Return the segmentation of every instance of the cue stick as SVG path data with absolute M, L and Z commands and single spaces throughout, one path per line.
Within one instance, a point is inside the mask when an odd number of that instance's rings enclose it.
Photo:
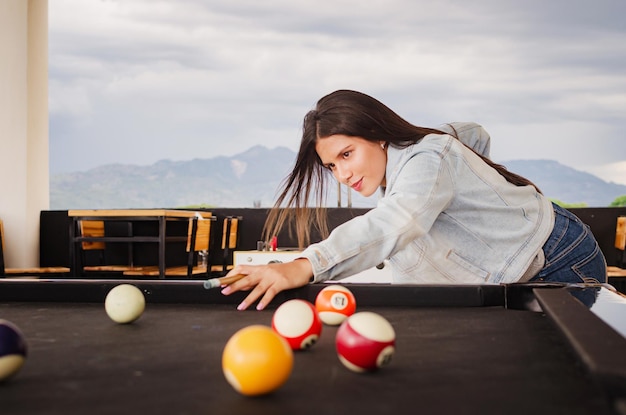
M 241 279 L 247 275 L 241 274 L 237 274 L 229 277 L 212 278 L 204 281 L 203 285 L 205 289 L 210 289 L 220 287 L 224 285 L 228 285 L 237 281 Z

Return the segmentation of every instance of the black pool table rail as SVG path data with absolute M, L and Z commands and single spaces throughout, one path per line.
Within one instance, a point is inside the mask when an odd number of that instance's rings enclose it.
M 182 303 L 237 304 L 245 297 L 246 293 L 238 293 L 228 296 L 221 295 L 219 288 L 207 290 L 203 288 L 203 280 L 89 279 L 0 279 L 0 301 L 77 302 L 103 302 L 108 292 L 114 287 L 120 284 L 133 284 L 142 290 L 148 303 Z M 498 285 L 422 286 L 412 285 L 380 284 L 351 284 L 347 286 L 358 296 L 358 304 L 364 306 L 436 307 L 473 307 L 506 306 L 505 287 Z M 269 307 L 274 307 L 291 298 L 300 298 L 314 302 L 317 295 L 327 285 L 321 284 L 312 284 L 304 287 L 280 293 Z
M 577 300 L 565 290 L 535 289 L 534 293 L 543 311 L 551 319 L 573 349 L 585 367 L 615 401 L 619 403 L 626 409 L 626 368 L 626 339 L 616 331 L 606 324 L 596 315 L 590 312 L 587 307 Z

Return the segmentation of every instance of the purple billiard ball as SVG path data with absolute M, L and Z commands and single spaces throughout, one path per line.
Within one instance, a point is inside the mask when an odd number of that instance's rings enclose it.
M 23 334 L 17 326 L 8 321 L 0 319 L 0 382 L 8 379 L 17 373 L 21 368 L 26 360 L 27 352 L 27 346 Z

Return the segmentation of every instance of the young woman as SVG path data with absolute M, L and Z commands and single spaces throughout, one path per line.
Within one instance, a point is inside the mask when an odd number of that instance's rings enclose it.
M 316 108 L 305 115 L 302 140 L 296 162 L 266 223 L 266 237 L 276 235 L 287 221 L 294 220 L 300 246 L 308 246 L 312 226 L 319 230 L 325 239 L 306 248 L 301 257 L 289 263 L 254 266 L 237 265 L 228 275 L 242 274 L 246 277 L 222 289 L 225 295 L 241 290 L 251 291 L 238 308 L 245 309 L 258 300 L 257 309 L 263 309 L 278 292 L 310 283 L 343 278 L 372 267 L 388 259 L 392 266 L 394 283 L 458 284 L 507 283 L 531 281 L 545 281 L 571 283 L 606 282 L 605 259 L 588 227 L 572 214 L 549 201 L 533 183 L 492 162 L 488 157 L 488 140 L 474 140 L 482 129 L 475 124 L 451 124 L 439 130 L 412 125 L 376 99 L 356 91 L 340 90 L 319 99 Z M 367 197 L 379 191 L 383 193 L 375 208 L 338 226 L 328 235 L 323 206 L 330 176 Z M 314 200 L 319 209 L 307 208 Z

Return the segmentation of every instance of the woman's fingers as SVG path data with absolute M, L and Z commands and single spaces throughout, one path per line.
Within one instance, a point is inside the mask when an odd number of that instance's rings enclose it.
M 222 289 L 222 294 L 227 295 L 237 291 L 251 287 L 249 276 L 252 270 L 246 268 L 246 266 L 238 266 L 234 268 L 225 276 L 226 278 L 237 275 L 244 275 L 246 276 L 234 282 L 229 284 Z
M 266 290 L 261 285 L 257 285 L 243 301 L 241 302 L 237 308 L 239 310 L 243 310 L 247 309 L 250 305 L 257 301 L 259 297 L 263 296 L 259 302 L 256 307 L 257 310 L 263 310 L 271 301 L 275 295 L 275 290 L 270 288 Z
M 274 298 L 278 293 L 286 289 L 302 286 L 307 284 L 311 275 L 310 264 L 307 260 L 298 260 L 287 263 L 260 265 L 238 265 L 229 272 L 226 277 L 233 276 L 239 274 L 246 276 L 230 284 L 222 289 L 222 294 L 229 295 L 235 292 L 250 290 L 249 294 L 245 298 L 237 307 L 238 310 L 244 310 L 260 299 L 256 310 L 263 310 Z

